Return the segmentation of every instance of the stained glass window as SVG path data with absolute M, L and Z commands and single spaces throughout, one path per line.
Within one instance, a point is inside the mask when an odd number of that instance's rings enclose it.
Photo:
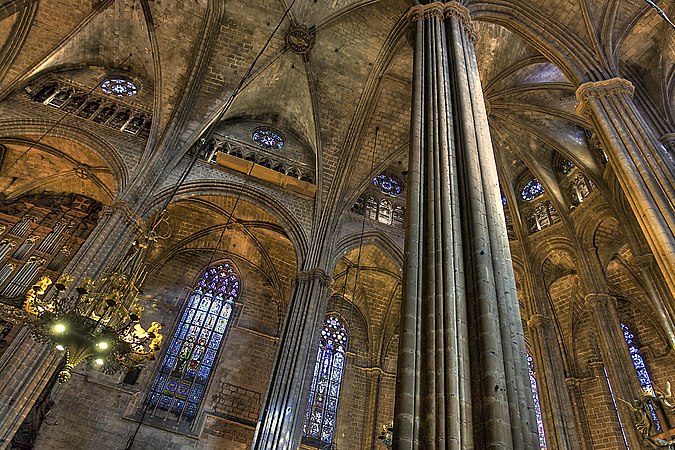
M 382 192 L 387 195 L 396 196 L 401 193 L 401 187 L 398 181 L 391 177 L 384 174 L 381 174 L 372 179 L 373 184 Z
M 121 77 L 116 77 L 112 78 L 107 78 L 101 85 L 101 90 L 107 94 L 114 95 L 119 97 L 130 96 L 137 94 L 138 90 L 137 86 L 131 81 L 125 78 Z
M 604 374 L 606 379 L 610 394 L 613 406 L 615 410 L 616 415 L 622 436 L 627 450 L 630 450 L 627 437 L 621 419 L 620 415 L 618 414 L 618 410 L 615 396 L 614 392 L 606 367 L 603 366 Z
M 575 166 L 572 162 L 568 160 L 564 160 L 562 163 L 560 168 L 563 174 L 569 174 Z
M 521 198 L 527 201 L 532 200 L 538 197 L 544 193 L 544 189 L 540 182 L 537 178 L 533 178 L 524 186 L 521 192 Z
M 542 449 L 547 449 L 547 446 L 545 437 L 543 420 L 536 379 L 535 374 L 533 359 L 528 350 L 527 355 L 529 374 L 531 387 L 534 403 L 535 412 L 537 423 L 537 428 L 539 437 L 540 447 Z
M 272 149 L 279 150 L 285 145 L 285 139 L 283 135 L 278 131 L 266 127 L 264 128 L 258 128 L 252 132 L 252 139 L 260 146 L 272 150 Z
M 621 323 L 621 326 L 632 360 L 635 369 L 641 386 L 645 394 L 654 395 L 654 388 L 645 364 L 644 360 L 640 354 L 638 344 L 634 334 L 627 325 Z M 655 425 L 658 432 L 661 432 L 661 427 L 655 410 L 653 405 L 649 404 L 649 408 Z
M 331 444 L 334 439 L 334 433 L 341 382 L 344 370 L 345 354 L 348 339 L 346 330 L 338 317 L 331 314 L 325 321 L 322 332 L 306 416 L 303 427 L 303 436 L 305 440 L 311 443 Z
M 198 282 L 174 334 L 163 361 L 153 383 L 148 399 L 153 415 L 183 423 L 191 424 L 196 416 L 206 390 L 208 380 L 212 370 L 232 313 L 233 304 L 239 293 L 239 280 L 233 269 L 227 263 L 207 270 Z

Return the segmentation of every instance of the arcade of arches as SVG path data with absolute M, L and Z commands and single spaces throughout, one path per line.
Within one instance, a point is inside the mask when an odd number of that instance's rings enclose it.
M 463 0 L 459 1 L 355 0 L 0 0 L 0 298 L 0 449 L 385 449 L 379 434 L 393 421 L 393 449 L 617 449 L 666 448 L 675 438 L 675 411 L 667 389 L 675 374 L 675 30 L 644 0 Z M 110 375 L 78 366 L 67 384 L 54 382 L 63 354 L 36 340 L 7 313 L 39 276 L 97 277 L 121 260 L 134 240 L 168 202 L 168 218 L 148 255 L 141 297 L 145 318 L 163 323 L 165 339 L 159 356 L 141 369 Z M 675 17 L 674 2 L 654 0 L 668 16 Z M 652 426 L 644 432 L 635 426 L 642 420 Z

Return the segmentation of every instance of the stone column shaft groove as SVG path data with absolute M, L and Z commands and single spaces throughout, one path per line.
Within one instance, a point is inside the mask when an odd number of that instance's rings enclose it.
M 269 385 L 260 413 L 252 445 L 252 450 L 296 450 L 300 442 L 311 380 L 313 375 L 320 329 L 323 322 L 327 306 L 326 297 L 330 279 L 321 268 L 299 273 L 293 292 L 282 334 L 279 344 Z
M 675 216 L 675 170 L 669 166 L 657 149 L 662 145 L 641 117 L 632 100 L 633 86 L 627 79 L 613 79 L 582 84 L 577 91 L 577 97 L 580 103 L 577 112 L 586 117 L 593 123 L 621 186 L 665 278 L 672 297 L 675 297 Z
M 475 35 L 471 30 L 468 10 L 455 2 L 433 2 L 411 8 L 408 17 L 416 22 L 414 72 L 403 300 L 402 304 L 394 433 L 394 448 L 398 450 L 482 449 L 505 448 L 532 449 L 537 447 L 534 415 L 525 355 L 524 340 L 493 153 L 473 46 Z

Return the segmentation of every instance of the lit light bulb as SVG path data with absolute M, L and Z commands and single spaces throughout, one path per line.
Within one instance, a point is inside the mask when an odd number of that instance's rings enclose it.
M 66 328 L 64 324 L 58 323 L 59 324 L 55 324 L 53 328 L 54 332 L 59 333 L 59 334 L 65 332 Z
M 94 362 L 95 364 L 100 366 L 104 364 L 104 360 L 102 358 L 98 358 L 94 360 Z
M 65 349 L 64 345 L 58 344 L 54 347 L 59 351 L 64 351 Z
M 103 341 L 97 344 L 97 347 L 102 350 L 104 350 L 108 349 L 109 346 L 107 342 Z

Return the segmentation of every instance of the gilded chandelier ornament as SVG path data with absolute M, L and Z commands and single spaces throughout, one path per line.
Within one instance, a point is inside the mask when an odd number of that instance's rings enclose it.
M 142 261 L 150 242 L 155 241 L 157 236 L 154 230 L 135 242 L 128 258 L 113 272 L 95 280 L 86 277 L 80 286 L 75 289 L 75 294 L 67 294 L 69 284 L 73 282 L 73 277 L 64 273 L 54 286 L 56 295 L 44 296 L 53 281 L 44 275 L 26 294 L 23 310 L 36 339 L 45 342 L 52 342 L 56 350 L 65 353 L 65 366 L 58 376 L 60 383 L 70 380 L 72 370 L 79 364 L 86 361 L 89 368 L 95 366 L 107 373 L 112 373 L 124 368 L 138 367 L 155 358 L 163 338 L 159 332 L 163 325 L 153 321 L 147 330 L 139 323 L 143 308 L 138 302 L 138 287 L 143 280 Z

